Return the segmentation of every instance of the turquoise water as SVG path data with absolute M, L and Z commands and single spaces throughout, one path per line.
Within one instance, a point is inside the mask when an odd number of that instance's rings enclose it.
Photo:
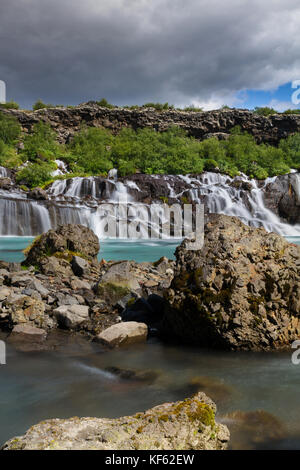
M 99 260 L 103 258 L 107 260 L 122 260 L 127 259 L 139 262 L 151 261 L 150 262 L 158 260 L 160 257 L 165 256 L 170 259 L 174 259 L 174 254 L 176 247 L 180 244 L 180 240 L 149 240 L 145 241 L 127 240 L 109 240 L 108 239 L 100 241 L 100 247 Z M 0 237 L 0 260 L 11 262 L 20 262 L 24 260 L 23 250 L 32 242 L 33 237 Z M 300 244 L 300 237 L 286 237 L 290 242 Z
M 107 260 L 123 260 L 125 259 L 134 260 L 138 262 L 155 261 L 164 256 L 168 257 L 170 259 L 174 259 L 174 252 L 181 240 L 151 240 L 144 241 L 122 240 L 109 240 L 107 239 L 100 242 L 99 260 L 103 258 Z M 20 262 L 24 260 L 23 250 L 32 242 L 33 237 L 0 237 L 0 260 L 11 262 Z

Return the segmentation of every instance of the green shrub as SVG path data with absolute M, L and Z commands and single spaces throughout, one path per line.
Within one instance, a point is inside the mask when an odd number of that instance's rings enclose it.
M 43 102 L 43 101 L 39 99 L 39 101 L 38 99 L 34 105 L 33 104 L 33 109 L 34 111 L 47 108 L 55 107 L 55 106 L 51 104 L 47 104 Z
M 56 135 L 49 125 L 42 122 L 40 122 L 34 125 L 32 133 L 25 136 L 24 141 L 24 149 L 22 150 L 22 154 L 24 158 L 24 161 L 27 160 L 31 162 L 40 161 L 49 161 L 53 160 L 60 155 L 61 151 L 56 141 Z
M 50 180 L 51 180 L 53 170 L 55 170 L 55 164 L 52 162 L 37 162 L 35 163 L 30 163 L 25 167 L 18 171 L 16 175 L 16 179 L 17 183 L 28 186 L 30 188 L 38 186 L 42 186 Z
M 144 108 L 153 108 L 158 111 L 168 110 L 170 109 L 174 109 L 174 105 L 169 105 L 169 103 L 168 102 L 164 103 L 158 103 L 150 102 L 145 104 L 141 106 Z
M 197 107 L 196 107 L 193 105 L 185 107 L 184 107 L 183 111 L 188 112 L 203 112 L 203 108 Z
M 272 108 L 268 107 L 255 107 L 254 110 L 255 113 L 258 114 L 262 116 L 266 116 L 266 117 L 271 115 L 278 114 L 278 112 Z
M 91 174 L 102 174 L 107 172 L 114 167 L 113 166 L 110 156 L 110 147 L 113 141 L 113 136 L 109 131 L 97 128 L 84 128 L 80 133 L 76 135 L 68 147 L 68 153 L 62 158 L 69 163 L 73 171 L 79 171 Z
M 14 147 L 8 145 L 3 142 L 3 140 L 0 140 L 0 166 L 4 166 L 4 167 L 12 169 L 18 167 L 22 162 L 21 158 L 20 157 L 17 153 Z
M 102 107 L 109 108 L 111 109 L 117 107 L 115 106 L 110 103 L 104 98 L 103 97 L 100 101 L 96 101 L 97 104 Z
M 204 170 L 208 171 L 213 170 L 218 167 L 218 163 L 215 160 L 211 159 L 206 159 L 204 162 Z
M 19 104 L 13 101 L 11 101 L 4 103 L 0 103 L 0 110 L 1 108 L 4 109 L 14 109 L 18 110 L 19 108 Z
M 21 127 L 19 123 L 15 117 L 8 115 L 7 115 L 2 112 L 0 112 L 0 138 L 4 143 L 9 145 L 13 145 L 16 143 L 20 136 L 21 132 Z

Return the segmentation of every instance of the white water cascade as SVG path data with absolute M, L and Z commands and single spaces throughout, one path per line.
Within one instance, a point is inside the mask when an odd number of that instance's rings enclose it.
M 106 215 L 101 206 L 108 203 L 116 206 L 121 203 L 128 203 L 130 207 L 144 209 L 137 203 L 150 194 L 147 190 L 147 184 L 155 184 L 155 191 L 154 202 L 162 203 L 162 191 L 173 201 L 182 203 L 181 196 L 187 196 L 196 203 L 204 202 L 209 213 L 220 213 L 240 218 L 244 223 L 257 227 L 262 226 L 268 231 L 272 231 L 287 236 L 300 236 L 300 225 L 291 225 L 281 220 L 276 214 L 266 207 L 264 200 L 264 194 L 267 186 L 273 184 L 277 178 L 267 178 L 263 184 L 250 179 L 243 175 L 234 179 L 217 173 L 207 172 L 197 176 L 183 176 L 137 175 L 122 181 L 118 180 L 116 172 L 111 172 L 110 178 L 94 177 L 79 177 L 57 180 L 47 189 L 49 199 L 45 201 L 37 201 L 27 198 L 27 193 L 19 189 L 7 190 L 0 190 L 0 236 L 34 236 L 55 227 L 60 224 L 73 223 L 79 223 L 91 227 L 100 238 L 105 238 L 105 226 L 107 222 Z M 300 201 L 300 173 L 293 173 L 290 180 L 299 201 Z M 140 237 L 146 236 L 147 226 L 145 222 L 147 208 L 137 216 L 140 218 Z M 0 175 L 6 174 L 0 167 Z
M 205 196 L 205 203 L 210 213 L 215 213 L 238 217 L 241 220 L 246 224 L 257 227 L 263 227 L 269 232 L 275 232 L 281 235 L 288 236 L 300 236 L 300 225 L 292 225 L 282 222 L 276 214 L 266 207 L 264 200 L 264 190 L 268 184 L 274 183 L 276 177 L 266 179 L 263 186 L 259 187 L 257 181 L 253 179 L 251 180 L 245 175 L 233 179 L 228 176 L 216 173 L 207 172 L 196 178 L 181 176 L 183 180 L 193 187 L 189 191 L 192 200 L 197 203 L 201 202 L 200 196 Z M 237 187 L 232 183 L 239 182 L 249 184 L 252 189 L 247 192 L 240 187 Z M 297 177 L 299 194 L 300 197 L 300 175 L 295 173 L 294 178 Z
M 8 172 L 6 168 L 0 166 L 0 178 L 6 177 L 8 176 Z

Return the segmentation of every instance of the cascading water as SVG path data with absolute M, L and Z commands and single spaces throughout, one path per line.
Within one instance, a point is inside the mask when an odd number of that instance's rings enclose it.
M 37 235 L 60 224 L 73 223 L 78 223 L 91 227 L 100 238 L 104 238 L 106 233 L 107 215 L 102 209 L 103 204 L 109 203 L 116 206 L 126 202 L 130 207 L 143 209 L 137 204 L 145 192 L 144 176 L 128 178 L 124 181 L 117 180 L 117 174 L 114 169 L 107 179 L 100 177 L 78 177 L 67 179 L 57 180 L 46 190 L 50 200 L 44 201 L 36 201 L 28 199 L 26 193 L 17 189 L 7 191 L 0 189 L 0 236 Z M 209 212 L 214 213 L 220 213 L 240 218 L 243 222 L 257 227 L 262 226 L 269 231 L 273 231 L 286 236 L 300 236 L 300 225 L 293 226 L 283 222 L 276 214 L 266 207 L 264 196 L 267 187 L 275 183 L 276 177 L 266 179 L 263 185 L 255 180 L 251 180 L 244 175 L 234 178 L 212 172 L 207 172 L 197 176 L 173 176 L 147 175 L 147 181 L 164 191 L 172 201 L 182 203 L 182 195 L 187 196 L 196 203 L 204 202 Z M 296 196 L 300 203 L 300 174 L 295 172 L 290 178 Z M 145 208 L 136 218 L 140 217 L 140 237 L 146 236 L 147 229 Z M 154 195 L 156 203 L 162 202 L 159 194 Z M 6 171 L 0 168 L 0 175 L 4 175 Z M 159 229 L 154 228 L 154 233 L 159 234 Z M 122 219 L 122 215 L 119 211 L 118 217 Z M 116 219 L 116 214 L 110 216 Z
M 193 187 L 189 190 L 191 199 L 198 204 L 204 199 L 209 212 L 223 214 L 237 217 L 246 224 L 257 227 L 263 227 L 270 232 L 275 232 L 287 236 L 300 236 L 300 225 L 292 226 L 286 223 L 282 222 L 276 214 L 266 207 L 264 200 L 264 190 L 268 184 L 275 182 L 276 177 L 266 179 L 264 185 L 260 188 L 256 180 L 251 180 L 245 175 L 233 179 L 227 176 L 221 174 L 208 172 L 196 178 L 192 178 L 185 176 L 180 176 L 184 181 Z M 246 183 L 251 189 L 246 191 L 234 183 Z M 300 183 L 300 175 L 296 174 L 292 176 Z
M 0 166 L 0 177 L 6 177 L 8 176 L 8 172 L 6 168 Z

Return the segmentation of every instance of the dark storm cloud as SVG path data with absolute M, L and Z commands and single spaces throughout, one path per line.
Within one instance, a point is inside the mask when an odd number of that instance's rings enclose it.
M 300 23 L 300 9 L 298 0 L 228 0 L 224 3 L 219 0 L 86 0 L 2 0 L 0 7 L 0 79 L 6 80 L 9 98 L 13 98 L 27 106 L 40 97 L 47 102 L 70 104 L 104 97 L 117 104 L 142 103 L 149 100 L 170 102 L 179 105 L 193 102 L 214 106 L 224 103 L 237 103 L 236 92 L 249 88 L 268 89 L 300 77 L 299 47 L 297 40 Z

